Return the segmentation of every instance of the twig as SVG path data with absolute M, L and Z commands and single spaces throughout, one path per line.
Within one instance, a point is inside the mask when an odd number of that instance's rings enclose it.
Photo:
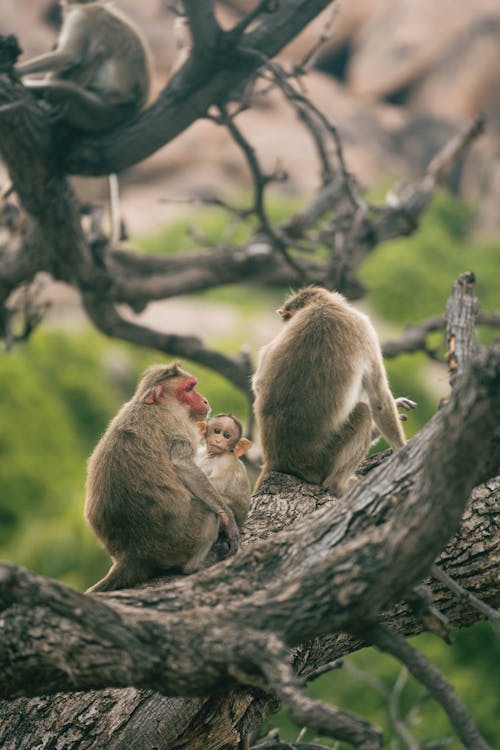
M 291 257 L 287 249 L 287 242 L 272 225 L 266 213 L 264 197 L 266 187 L 274 176 L 264 174 L 260 166 L 255 150 L 236 125 L 233 118 L 229 115 L 226 106 L 220 105 L 220 120 L 228 129 L 233 139 L 244 155 L 251 173 L 254 186 L 254 211 L 259 220 L 262 232 L 268 236 L 275 247 L 283 256 L 289 266 L 294 269 L 301 282 L 305 281 L 304 269 Z
M 379 649 L 391 654 L 405 664 L 412 675 L 425 686 L 432 695 L 443 707 L 462 742 L 468 750 L 491 750 L 479 732 L 472 718 L 451 685 L 446 680 L 439 670 L 435 667 L 419 652 L 414 648 L 401 636 L 394 631 L 378 623 L 362 634 Z
M 400 671 L 398 677 L 390 694 L 388 703 L 389 707 L 389 713 L 394 729 L 404 742 L 409 750 L 419 750 L 419 744 L 410 733 L 405 721 L 400 716 L 399 703 L 401 694 L 407 682 L 408 672 L 404 666 Z
M 439 359 L 435 350 L 429 348 L 426 338 L 429 333 L 444 330 L 446 326 L 446 319 L 442 316 L 436 316 L 425 320 L 418 324 L 407 327 L 399 338 L 386 341 L 382 343 L 383 354 L 385 358 L 393 358 L 405 353 L 411 353 L 420 351 L 424 352 L 433 359 Z M 479 312 L 476 318 L 476 325 L 496 327 L 500 327 L 500 313 L 496 312 Z
M 292 718 L 299 726 L 306 726 L 319 734 L 348 742 L 360 750 L 379 750 L 381 746 L 381 733 L 374 726 L 332 706 L 310 698 L 305 692 L 289 661 L 288 652 L 284 644 L 276 635 L 269 633 L 256 633 L 252 641 L 247 638 L 245 643 L 241 645 L 241 653 L 242 663 L 248 664 L 249 660 L 257 666 L 260 673 L 264 675 L 266 682 L 259 681 L 255 682 L 255 675 L 239 668 L 229 668 L 230 673 L 244 684 L 251 684 L 272 689 L 284 703 Z
M 351 662 L 346 660 L 344 667 L 346 673 L 355 679 L 365 683 L 377 692 L 386 701 L 388 708 L 389 721 L 394 731 L 406 744 L 409 750 L 419 750 L 419 746 L 411 735 L 408 728 L 408 719 L 400 717 L 399 706 L 399 699 L 407 677 L 407 671 L 405 667 L 402 668 L 394 685 L 392 690 L 388 690 L 382 681 L 370 673 L 360 669 Z
M 410 594 L 406 597 L 408 603 L 417 619 L 423 624 L 425 629 L 437 635 L 441 638 L 449 645 L 452 641 L 448 620 L 433 603 L 432 593 L 428 587 L 422 584 L 414 588 Z
M 253 745 L 252 746 L 252 750 L 332 750 L 329 747 L 318 743 L 304 742 L 299 741 L 291 742 L 284 741 L 278 737 L 271 739 L 266 739 Z
M 337 128 L 315 104 L 309 98 L 292 86 L 289 80 L 290 76 L 284 68 L 279 64 L 275 62 L 267 61 L 266 66 L 272 75 L 277 85 L 285 94 L 287 98 L 296 108 L 307 111 L 316 117 L 318 121 L 324 128 L 333 142 L 338 163 L 344 182 L 346 193 L 354 208 L 359 209 L 365 209 L 366 205 L 357 194 L 354 182 L 351 175 L 348 171 L 343 151 L 343 146 Z
M 315 64 L 322 49 L 325 43 L 330 39 L 332 27 L 339 11 L 338 4 L 334 1 L 324 25 L 321 33 L 309 51 L 306 53 L 297 67 L 301 74 L 303 74 L 310 70 Z
M 214 10 L 214 0 L 183 0 L 183 5 L 189 21 L 189 25 L 193 41 L 193 53 L 200 61 L 210 55 L 221 31 L 221 28 L 217 22 Z
M 312 671 L 304 675 L 306 681 L 311 682 L 317 679 L 324 674 L 339 669 L 343 666 L 343 659 L 337 659 L 323 665 Z
M 434 564 L 431 569 L 432 575 L 456 594 L 461 599 L 468 602 L 479 611 L 487 617 L 496 635 L 500 638 L 500 614 L 485 602 L 461 586 L 443 570 Z
M 273 13 L 277 8 L 278 0 L 260 0 L 260 2 L 243 17 L 228 33 L 236 42 L 240 38 L 253 21 L 261 15 L 267 13 Z

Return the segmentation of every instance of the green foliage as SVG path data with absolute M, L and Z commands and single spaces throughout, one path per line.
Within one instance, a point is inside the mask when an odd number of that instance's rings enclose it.
M 208 247 L 215 245 L 222 241 L 232 244 L 242 243 L 248 239 L 249 233 L 249 227 L 242 223 L 228 224 L 227 212 L 217 208 L 204 208 L 188 213 L 185 218 L 176 220 L 159 232 L 152 235 L 137 238 L 134 242 L 134 247 L 150 254 L 174 255 L 191 250 L 199 245 L 200 241 Z M 192 236 L 193 228 L 196 229 L 197 241 L 193 240 Z
M 415 323 L 431 315 L 442 314 L 453 282 L 462 272 L 470 270 L 475 272 L 477 279 L 477 293 L 483 310 L 495 309 L 500 298 L 500 275 L 498 271 L 500 240 L 472 241 L 467 233 L 473 214 L 465 204 L 445 193 L 440 193 L 422 219 L 419 229 L 412 237 L 396 239 L 379 246 L 364 264 L 360 276 L 369 289 L 371 303 L 376 312 L 386 319 L 402 324 Z
M 448 677 L 459 696 L 470 709 L 483 735 L 494 748 L 498 733 L 497 720 L 500 710 L 500 682 L 497 666 L 500 655 L 500 643 L 487 623 L 481 622 L 464 631 L 454 630 L 454 644 L 450 647 L 432 635 L 425 634 L 411 640 L 414 647 L 421 651 Z M 391 747 L 391 741 L 397 738 L 389 713 L 388 697 L 393 691 L 401 671 L 401 665 L 391 657 L 371 649 L 364 649 L 345 658 L 343 668 L 330 672 L 308 685 L 307 691 L 313 698 L 331 703 L 381 727 L 384 733 L 384 747 Z M 419 742 L 455 737 L 448 746 L 449 750 L 458 750 L 462 747 L 444 711 L 409 674 L 398 701 L 398 715 L 402 718 L 411 716 L 411 732 Z M 301 728 L 293 724 L 283 710 L 269 719 L 266 726 L 279 728 L 281 738 L 293 742 Z M 308 732 L 303 741 L 313 741 L 314 733 Z M 339 750 L 348 750 L 349 745 L 340 742 Z M 321 737 L 322 744 L 333 744 L 330 740 Z M 369 680 L 376 680 L 377 686 L 373 685 Z
M 201 245 L 208 247 L 222 245 L 236 245 L 245 243 L 258 226 L 256 220 L 240 219 L 231 215 L 228 211 L 220 207 L 200 205 L 186 208 L 184 216 L 171 222 L 163 229 L 153 234 L 134 238 L 134 248 L 151 254 L 174 255 L 197 248 Z M 272 222 L 283 222 L 300 204 L 300 199 L 273 195 L 267 204 L 268 214 Z M 243 193 L 234 202 L 235 207 L 243 211 L 251 205 L 252 197 Z M 236 299 L 231 295 L 232 302 Z
M 2 489 L 0 508 L 0 555 L 51 577 L 61 579 L 79 588 L 85 588 L 104 574 L 110 559 L 84 524 L 83 513 L 86 459 L 108 423 L 121 404 L 130 397 L 140 374 L 148 365 L 166 359 L 157 353 L 110 342 L 91 329 L 81 329 L 78 335 L 45 327 L 35 333 L 29 343 L 16 348 L 1 358 L 0 383 L 4 397 L 0 403 L 0 485 Z M 215 411 L 231 411 L 245 422 L 248 416 L 245 397 L 219 375 L 186 360 L 184 366 L 197 374 L 203 390 Z

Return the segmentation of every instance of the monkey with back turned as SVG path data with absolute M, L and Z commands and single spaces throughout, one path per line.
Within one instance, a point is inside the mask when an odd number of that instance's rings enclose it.
M 227 536 L 231 554 L 238 549 L 239 535 L 233 513 L 195 462 L 194 455 L 199 441 L 198 420 L 204 420 L 210 408 L 207 400 L 195 390 L 196 379 L 175 362 L 169 365 L 157 365 L 149 368 L 139 382 L 131 400 L 124 405 L 112 421 L 90 457 L 88 465 L 85 513 L 88 523 L 111 555 L 114 563 L 107 575 L 89 591 L 103 591 L 132 586 L 168 569 L 191 573 L 200 567 L 221 531 Z
M 319 287 L 309 286 L 290 296 L 279 311 L 284 323 L 283 330 L 260 352 L 258 366 L 253 381 L 256 420 L 262 444 L 263 466 L 257 487 L 266 473 L 273 470 L 296 475 L 309 482 L 322 484 L 337 496 L 345 493 L 355 480 L 354 471 L 365 456 L 371 442 L 373 423 L 395 452 L 406 443 L 395 401 L 390 391 L 377 335 L 368 317 L 351 306 L 342 295 Z M 363 392 L 367 395 L 368 405 L 360 400 Z
M 205 437 L 206 446 L 198 454 L 196 462 L 209 479 L 234 514 L 237 525 L 241 528 L 246 518 L 249 509 L 251 492 L 249 479 L 245 467 L 239 457 L 245 454 L 252 446 L 251 441 L 242 436 L 242 427 L 240 422 L 232 415 L 228 413 L 218 413 L 205 422 L 199 422 L 200 433 Z
M 49 76 L 41 80 L 31 79 L 24 82 L 27 87 L 38 90 L 54 105 L 61 105 L 61 118 L 68 124 L 83 131 L 97 131 L 109 129 L 134 116 L 143 108 L 149 95 L 151 76 L 149 47 L 140 31 L 126 16 L 115 9 L 105 0 L 61 0 L 63 22 L 55 50 L 18 64 L 15 69 L 20 76 L 47 72 Z

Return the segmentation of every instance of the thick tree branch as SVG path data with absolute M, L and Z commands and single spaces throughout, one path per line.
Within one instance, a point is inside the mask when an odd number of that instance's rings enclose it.
M 65 156 L 63 170 L 70 174 L 100 175 L 120 171 L 142 160 L 175 138 L 197 119 L 204 116 L 212 104 L 229 100 L 232 91 L 245 85 L 253 76 L 262 63 L 262 55 L 272 58 L 329 4 L 331 0 L 284 0 L 277 5 L 275 12 L 268 14 L 255 30 L 247 33 L 240 40 L 239 35 L 232 36 L 230 31 L 219 36 L 219 43 L 210 60 L 205 59 L 203 67 L 192 64 L 190 60 L 169 83 L 156 102 L 135 121 L 128 123 L 110 135 L 86 138 L 74 144 Z
M 104 300 L 100 300 L 93 292 L 88 292 L 83 295 L 84 307 L 94 325 L 106 335 L 155 349 L 171 356 L 184 357 L 205 366 L 210 367 L 221 374 L 250 397 L 250 379 L 252 370 L 250 361 L 246 355 L 242 355 L 238 358 L 231 358 L 214 350 L 207 349 L 197 337 L 182 336 L 171 334 L 164 334 L 137 324 L 123 318 L 112 304 Z
M 475 277 L 473 273 L 463 273 L 453 285 L 452 294 L 448 301 L 446 309 L 446 338 L 448 350 L 447 356 L 450 379 L 450 386 L 454 386 L 458 378 L 463 375 L 477 349 L 477 344 L 475 330 L 476 319 L 479 311 L 479 301 L 474 295 Z
M 214 0 L 183 0 L 183 4 L 188 19 L 193 41 L 193 55 L 197 64 L 201 64 L 213 52 L 218 36 L 222 31 L 216 20 L 214 13 Z
M 106 602 L 93 609 L 92 598 L 6 565 L 1 590 L 3 634 L 0 656 L 2 675 L 0 686 L 3 696 L 115 685 L 149 687 L 171 695 L 200 695 L 232 685 L 229 666 L 248 672 L 252 667 L 259 672 L 259 666 L 239 657 L 239 632 L 274 632 L 290 647 L 320 635 L 355 628 L 402 596 L 429 571 L 436 556 L 458 525 L 465 501 L 476 481 L 484 479 L 486 462 L 480 458 L 500 415 L 500 347 L 480 353 L 470 373 L 457 388 L 452 401 L 406 448 L 372 473 L 343 499 L 327 505 L 289 531 L 255 543 L 241 550 L 236 556 L 193 576 L 172 580 L 166 587 L 102 597 Z M 105 644 L 100 644 L 103 638 L 103 605 L 113 610 L 105 624 Z M 61 625 L 72 636 L 60 642 Z M 45 623 L 54 634 L 45 641 Z M 378 520 L 366 515 L 371 504 Z M 33 636 L 41 628 L 42 641 Z M 111 654 L 121 654 L 117 665 Z M 469 430 L 459 430 L 465 421 Z

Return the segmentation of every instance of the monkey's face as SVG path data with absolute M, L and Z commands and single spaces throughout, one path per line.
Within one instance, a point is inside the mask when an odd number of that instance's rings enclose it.
M 227 452 L 232 452 L 239 440 L 241 432 L 240 428 L 232 418 L 224 416 L 225 417 L 214 417 L 207 423 L 206 434 L 206 438 L 207 450 L 209 455 L 218 455 Z
M 190 417 L 194 422 L 205 420 L 210 410 L 210 406 L 208 400 L 195 390 L 197 379 L 179 366 L 178 361 L 167 365 L 153 365 L 145 372 L 137 387 L 134 399 L 139 400 L 149 405 L 168 405 L 175 401 L 187 409 Z
M 198 381 L 193 376 L 189 376 L 175 379 L 175 396 L 180 403 L 188 407 L 190 418 L 194 421 L 202 421 L 206 418 L 210 410 L 210 406 L 208 400 L 194 389 Z

